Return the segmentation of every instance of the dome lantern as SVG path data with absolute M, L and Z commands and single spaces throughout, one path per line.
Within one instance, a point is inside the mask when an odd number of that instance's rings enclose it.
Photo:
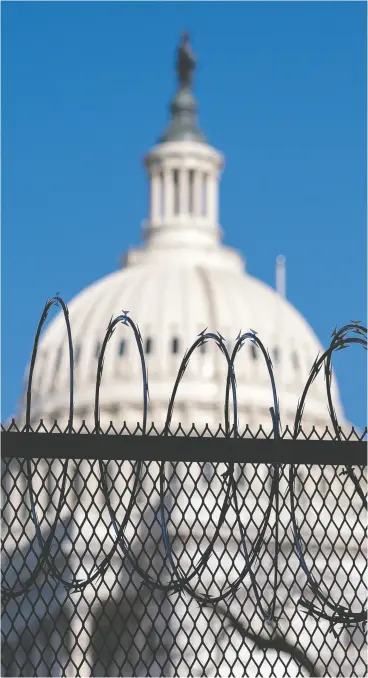
M 217 246 L 221 238 L 221 230 L 219 224 L 218 185 L 223 163 L 223 155 L 207 144 L 204 136 L 197 126 L 197 106 L 192 90 L 193 73 L 196 62 L 190 46 L 188 34 L 184 32 L 178 51 L 176 68 L 178 77 L 178 88 L 171 105 L 171 119 L 170 124 L 158 143 L 145 157 L 144 162 L 149 174 L 150 190 L 150 200 L 149 215 L 144 227 L 143 236 L 149 246 L 167 249 L 173 247 L 208 248 Z

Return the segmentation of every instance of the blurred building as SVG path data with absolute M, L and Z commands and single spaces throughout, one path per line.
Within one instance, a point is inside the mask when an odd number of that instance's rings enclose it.
M 231 350 L 240 331 L 255 330 L 269 352 L 274 366 L 283 427 L 294 422 L 296 408 L 314 360 L 322 348 L 311 327 L 285 297 L 285 260 L 278 256 L 276 267 L 276 290 L 247 273 L 244 259 L 238 251 L 223 245 L 220 221 L 220 180 L 225 157 L 209 144 L 197 123 L 197 104 L 192 91 L 193 57 L 186 42 L 181 47 L 178 89 L 171 103 L 171 119 L 159 141 L 147 154 L 144 161 L 148 176 L 150 200 L 149 213 L 143 224 L 141 244 L 125 253 L 121 268 L 81 291 L 68 305 L 73 340 L 75 365 L 74 420 L 76 428 L 84 420 L 93 427 L 97 363 L 109 320 L 126 310 L 140 329 L 149 377 L 149 420 L 159 427 L 164 425 L 169 400 L 182 358 L 202 330 L 220 332 Z M 101 425 L 134 426 L 142 419 L 142 371 L 138 349 L 131 328 L 119 325 L 107 346 L 100 395 Z M 224 404 L 227 363 L 221 352 L 211 340 L 196 350 L 190 361 L 176 398 L 173 421 L 188 429 L 194 421 L 198 429 L 208 424 L 211 429 L 224 422 Z M 32 386 L 32 417 L 67 425 L 69 402 L 69 351 L 64 317 L 61 313 L 47 328 L 39 345 Z M 269 430 L 272 426 L 269 408 L 273 404 L 270 380 L 266 364 L 260 350 L 248 341 L 235 359 L 240 430 L 248 424 L 253 430 L 261 425 Z M 323 370 L 310 389 L 303 418 L 304 429 L 330 425 Z M 337 387 L 333 382 L 333 400 L 339 420 L 344 423 Z
M 168 403 L 183 355 L 203 329 L 222 334 L 231 352 L 240 330 L 255 330 L 272 357 L 283 427 L 293 425 L 297 404 L 321 345 L 305 319 L 285 298 L 285 259 L 277 258 L 275 290 L 248 274 L 242 254 L 222 244 L 219 210 L 219 185 L 225 157 L 209 144 L 199 126 L 192 82 L 195 60 L 186 37 L 178 49 L 178 87 L 171 104 L 171 117 L 167 128 L 145 158 L 150 194 L 150 209 L 142 231 L 142 243 L 125 254 L 121 269 L 83 290 L 68 306 L 74 346 L 75 373 L 74 426 L 78 430 L 84 420 L 91 431 L 94 426 L 94 407 L 97 365 L 108 322 L 125 310 L 140 328 L 149 378 L 149 418 L 159 431 L 165 423 Z M 220 618 L 199 610 L 195 601 L 149 593 L 128 566 L 115 575 L 114 566 L 121 567 L 121 555 L 117 552 L 103 582 L 67 599 L 60 586 L 52 597 L 48 634 L 29 601 L 14 604 L 4 621 L 37 636 L 37 645 L 52 647 L 62 663 L 63 652 L 58 649 L 58 630 L 68 626 L 73 650 L 66 675 L 242 675 L 249 658 L 256 662 L 247 675 L 256 675 L 266 654 L 252 651 L 237 636 L 225 646 Z M 70 575 L 82 561 L 81 578 L 92 568 L 102 542 L 106 553 L 114 542 L 114 532 L 103 523 L 109 520 L 100 485 L 98 464 L 92 476 L 90 462 L 83 462 L 74 473 L 67 505 L 62 510 L 64 533 L 60 535 L 60 563 L 67 558 Z M 142 372 L 138 349 L 131 329 L 122 325 L 115 330 L 106 352 L 100 396 L 100 423 L 106 429 L 111 420 L 119 430 L 125 421 L 132 430 L 142 419 Z M 194 422 L 200 432 L 207 424 L 214 433 L 223 422 L 227 362 L 214 342 L 209 341 L 194 352 L 178 391 L 173 418 L 173 428 L 180 422 L 187 431 Z M 46 330 L 39 347 L 32 387 L 32 421 L 67 426 L 69 401 L 69 351 L 64 317 L 60 314 Z M 268 370 L 260 349 L 247 341 L 236 360 L 239 429 L 271 431 L 272 390 Z M 191 501 L 181 491 L 185 468 L 183 464 L 171 486 L 179 499 L 173 510 L 172 526 L 185 542 L 191 532 L 197 551 L 205 523 L 208 538 L 215 528 L 208 517 L 216 512 L 216 499 L 221 491 L 218 481 L 194 463 L 184 485 Z M 135 508 L 126 535 L 134 552 L 140 553 L 139 540 L 147 542 L 147 550 L 153 555 L 162 536 L 156 517 L 160 500 L 154 477 L 146 477 L 141 485 L 149 498 Z M 231 567 L 244 568 L 244 559 L 236 552 L 234 535 L 223 533 L 201 585 L 210 587 L 212 594 L 221 589 Z M 302 420 L 305 431 L 330 427 L 324 378 L 322 372 L 311 387 Z M 291 644 L 298 642 L 315 659 L 325 638 L 311 618 L 303 628 L 301 616 L 292 629 L 287 619 L 282 627 Z M 345 551 L 350 532 L 331 525 L 329 535 L 335 545 L 317 543 L 322 534 L 309 529 L 310 537 L 319 548 L 319 565 Z M 11 539 L 19 562 L 24 560 L 26 534 L 17 542 L 29 513 L 25 505 L 23 518 L 17 508 L 8 514 L 7 521 L 14 520 Z M 111 476 L 117 473 L 115 507 L 126 508 L 129 497 L 119 498 L 131 484 L 131 466 L 125 461 L 122 469 L 110 462 Z M 303 578 L 296 556 L 284 556 L 283 593 L 284 599 Z M 3 649 L 3 658 L 9 657 L 4 675 L 16 675 L 17 636 L 13 631 Z M 49 502 L 41 471 L 35 483 L 39 503 L 51 521 L 56 512 Z M 251 619 L 257 610 L 247 593 L 249 577 L 234 607 L 243 610 L 243 620 Z M 243 508 L 245 525 L 258 506 L 267 507 L 267 495 L 250 498 Z M 62 675 L 60 664 L 51 665 L 43 658 L 35 675 Z M 262 666 L 262 675 L 285 675 L 285 664 L 275 661 Z M 333 380 L 333 402 L 341 425 L 346 425 L 336 384 Z M 32 636 L 22 647 L 30 662 L 28 670 L 36 664 Z M 269 469 L 262 467 L 253 486 L 262 494 Z M 11 492 L 13 506 L 18 504 L 24 476 L 20 475 Z M 324 648 L 326 664 L 341 656 L 342 648 Z M 184 507 L 190 503 L 198 518 L 182 522 Z M 259 526 L 256 519 L 246 535 L 252 544 Z M 317 512 L 323 509 L 322 493 L 313 500 Z M 260 618 L 252 627 L 254 632 L 263 631 Z M 356 566 L 349 576 L 359 586 Z M 290 675 L 297 675 L 298 664 L 291 662 Z M 267 576 L 261 573 L 259 583 L 266 586 Z M 70 545 L 78 534 L 76 554 Z M 346 495 L 346 516 L 352 503 Z M 189 552 L 184 548 L 180 557 L 184 562 Z M 320 480 L 314 479 L 310 486 L 312 492 Z M 324 576 L 334 584 L 333 572 Z M 343 675 L 352 675 L 348 665 Z M 18 419 L 24 422 L 24 408 Z M 205 505 L 199 496 L 206 493 Z M 157 551 L 154 559 L 163 562 Z M 273 536 L 268 541 L 272 553 Z M 302 642 L 296 637 L 303 630 Z M 234 525 L 236 515 L 228 517 Z M 273 590 L 266 588 L 269 599 Z

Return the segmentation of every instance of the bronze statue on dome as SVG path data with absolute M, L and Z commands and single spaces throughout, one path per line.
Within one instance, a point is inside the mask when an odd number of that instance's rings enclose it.
M 176 65 L 180 88 L 191 88 L 193 79 L 193 72 L 196 66 L 196 60 L 190 45 L 189 33 L 185 32 L 182 35 L 181 42 L 178 48 L 177 64 Z

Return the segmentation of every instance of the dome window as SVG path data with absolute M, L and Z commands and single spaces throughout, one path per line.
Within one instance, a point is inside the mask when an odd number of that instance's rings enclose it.
M 207 212 L 208 191 L 208 175 L 203 173 L 202 178 L 202 206 L 201 204 L 202 210 L 202 216 L 206 216 Z
M 278 347 L 276 345 L 273 350 L 273 356 L 275 364 L 280 362 L 280 352 Z
M 237 479 L 237 487 L 239 490 L 244 489 L 246 480 L 246 465 L 244 464 L 239 464 L 239 469 Z
M 99 341 L 96 345 L 95 353 L 95 357 L 98 361 L 100 355 L 101 349 L 101 344 Z
M 210 483 L 215 473 L 212 462 L 205 462 L 203 468 L 203 474 L 205 483 L 208 484 Z
M 297 353 L 294 351 L 292 354 L 292 363 L 294 368 L 297 369 L 300 367 L 299 361 L 299 357 Z
M 123 356 L 125 354 L 126 348 L 126 343 L 124 339 L 122 340 L 121 341 L 119 347 L 119 356 Z
M 56 376 L 59 370 L 61 362 L 62 356 L 62 347 L 61 345 L 58 349 L 55 364 L 55 376 Z
M 200 352 L 201 354 L 205 354 L 206 352 L 206 343 L 204 343 L 200 345 Z
M 147 338 L 145 342 L 145 352 L 146 354 L 150 354 L 152 351 L 152 340 L 151 338 Z
M 326 495 L 327 491 L 327 482 L 325 477 L 322 473 L 321 484 L 320 482 L 321 489 L 321 493 L 324 497 Z
M 178 215 L 179 213 L 179 173 L 177 169 L 174 169 L 173 172 L 174 197 L 174 215 Z
M 295 484 L 295 488 L 296 492 L 299 496 L 298 495 L 298 500 L 301 506 L 305 505 L 305 499 L 304 488 L 306 477 L 306 475 L 304 471 L 300 470 L 296 475 Z
M 172 353 L 177 354 L 179 351 L 179 341 L 177 337 L 174 337 L 172 341 Z
M 250 345 L 251 356 L 253 360 L 257 360 L 258 356 L 257 349 L 257 347 L 253 344 Z
M 78 364 L 80 359 L 81 349 L 80 345 L 77 345 L 76 348 L 74 355 L 74 364 L 76 365 Z
M 40 363 L 40 368 L 38 371 L 38 380 L 37 378 L 38 386 L 38 390 L 39 388 L 40 390 L 43 379 L 43 374 L 44 370 L 43 369 L 44 365 L 46 365 L 47 356 L 47 352 L 42 353 L 44 354 L 41 353 L 40 358 L 41 362 Z M 27 381 L 27 388 L 28 386 L 28 382 L 29 376 L 28 374 Z
M 55 386 L 55 380 L 58 374 L 60 368 L 62 357 L 62 345 L 60 345 L 57 351 L 55 363 L 54 368 L 54 375 L 49 386 L 50 393 L 54 390 Z
M 188 179 L 189 183 L 189 214 L 192 215 L 194 214 L 194 178 L 195 174 L 193 169 L 189 169 L 189 175 Z
M 164 180 L 164 176 L 163 172 L 160 172 L 159 177 L 159 211 L 160 217 L 164 217 L 165 199 L 165 191 Z

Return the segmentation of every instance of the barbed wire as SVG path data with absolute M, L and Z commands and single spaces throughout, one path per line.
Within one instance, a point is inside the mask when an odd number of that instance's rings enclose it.
M 55 514 L 55 518 L 46 541 L 43 540 L 40 525 L 36 513 L 32 481 L 31 459 L 26 459 L 26 467 L 27 489 L 29 495 L 32 519 L 35 526 L 37 539 L 41 547 L 41 552 L 36 566 L 28 581 L 18 589 L 2 587 L 2 593 L 6 599 L 19 597 L 28 591 L 46 564 L 51 574 L 69 590 L 73 587 L 68 581 L 64 580 L 50 556 L 51 545 L 54 538 L 61 510 L 66 498 L 66 488 L 69 459 L 64 460 L 63 471 L 63 477 L 58 506 Z M 32 354 L 28 380 L 26 404 L 26 431 L 31 432 L 31 397 L 32 381 L 39 340 L 42 328 L 52 307 L 60 304 L 66 325 L 69 349 L 70 392 L 68 430 L 71 434 L 73 430 L 74 394 L 74 369 L 73 346 L 69 314 L 66 304 L 58 295 L 46 303 L 37 328 Z
M 367 622 L 367 612 L 363 610 L 359 613 L 355 613 L 330 600 L 330 593 L 324 594 L 320 586 L 316 581 L 306 563 L 303 553 L 301 536 L 297 523 L 295 512 L 295 503 L 294 482 L 296 473 L 291 463 L 289 473 L 289 486 L 293 531 L 296 549 L 301 566 L 307 577 L 308 583 L 322 608 L 319 608 L 311 602 L 302 597 L 299 602 L 301 606 L 308 610 L 315 618 L 322 618 L 328 620 L 332 630 L 336 624 L 341 624 L 345 627 Z M 325 380 L 329 414 L 337 439 L 341 441 L 341 430 L 333 404 L 331 394 L 332 367 L 331 362 L 332 355 L 335 351 L 344 349 L 351 345 L 357 344 L 367 350 L 367 329 L 355 321 L 343 326 L 339 331 L 333 330 L 330 346 L 320 358 L 318 355 L 312 366 L 308 380 L 297 408 L 294 426 L 294 438 L 296 438 L 300 427 L 306 396 L 311 385 L 324 364 Z M 351 467 L 346 466 L 344 471 L 352 481 L 365 509 L 367 509 L 367 500 Z M 333 612 L 329 614 L 325 612 L 326 606 Z M 351 337 L 347 336 L 349 332 L 358 335 Z
M 36 566 L 27 581 L 17 588 L 2 586 L 3 601 L 19 597 L 28 592 L 41 571 L 47 569 L 56 582 L 60 582 L 69 591 L 82 591 L 95 580 L 103 577 L 115 552 L 119 549 L 133 568 L 151 590 L 158 589 L 167 594 L 178 593 L 188 594 L 202 606 L 215 605 L 234 595 L 249 574 L 259 611 L 266 624 L 278 622 L 275 612 L 278 585 L 277 580 L 280 549 L 278 528 L 280 495 L 279 488 L 281 463 L 270 464 L 271 486 L 267 510 L 250 554 L 247 549 L 245 529 L 241 519 L 238 501 L 238 482 L 234 473 L 234 462 L 226 462 L 227 468 L 222 477 L 225 496 L 217 525 L 205 551 L 192 571 L 186 574 L 174 555 L 167 525 L 168 508 L 165 504 L 168 487 L 165 471 L 165 462 L 161 461 L 159 467 L 159 511 L 161 532 L 167 558 L 171 568 L 171 582 L 165 584 L 154 578 L 140 566 L 125 535 L 126 528 L 134 508 L 141 481 L 142 461 L 134 462 L 134 482 L 125 516 L 120 524 L 111 503 L 107 480 L 107 463 L 98 459 L 101 487 L 116 538 L 112 547 L 99 565 L 95 564 L 93 571 L 83 579 L 74 577 L 69 581 L 63 578 L 50 553 L 62 507 L 65 503 L 69 459 L 64 460 L 62 475 L 63 479 L 54 520 L 47 538 L 43 539 L 36 510 L 32 479 L 31 459 L 27 459 L 26 472 L 31 514 L 41 552 Z M 227 373 L 224 409 L 226 437 L 239 438 L 238 406 L 234 363 L 237 355 L 248 341 L 260 349 L 267 368 L 271 386 L 273 404 L 269 409 L 272 422 L 272 438 L 279 441 L 281 424 L 279 402 L 271 357 L 255 331 L 239 332 L 231 356 L 220 332 L 202 331 L 182 359 L 169 402 L 163 435 L 168 437 L 178 389 L 194 351 L 211 340 L 226 359 Z M 201 577 L 214 550 L 230 507 L 234 509 L 239 530 L 245 565 L 236 580 L 217 596 L 201 593 L 192 586 L 193 579 Z M 288 488 L 290 497 L 290 512 L 296 553 L 310 589 L 319 603 L 319 607 L 302 597 L 297 604 L 316 618 L 328 620 L 333 631 L 338 624 L 346 627 L 366 622 L 367 610 L 357 613 L 333 601 L 328 591 L 324 594 L 321 584 L 314 579 L 303 552 L 301 532 L 296 519 L 297 502 L 295 494 L 296 464 L 290 464 Z M 341 441 L 343 435 L 333 405 L 331 390 L 332 370 L 332 353 L 355 344 L 367 349 L 367 329 L 357 321 L 352 322 L 333 332 L 329 348 L 314 361 L 296 411 L 292 437 L 296 440 L 300 432 L 305 403 L 311 385 L 323 366 L 329 414 L 337 441 Z M 95 435 L 102 433 L 100 422 L 100 391 L 107 345 L 119 324 L 126 326 L 133 332 L 141 363 L 143 413 L 142 434 L 146 436 L 149 394 L 148 377 L 141 334 L 137 325 L 129 316 L 126 310 L 116 317 L 110 319 L 98 359 L 94 407 Z M 57 305 L 62 309 L 68 335 L 70 385 L 68 433 L 73 433 L 74 371 L 73 346 L 68 308 L 62 299 L 57 295 L 46 303 L 36 333 L 29 372 L 26 405 L 26 431 L 31 432 L 31 403 L 32 381 L 41 331 L 52 306 Z M 273 508 L 275 516 L 275 547 L 273 559 L 274 579 L 272 600 L 265 610 L 252 566 L 259 554 Z M 346 466 L 344 472 L 351 480 L 363 506 L 367 509 L 367 501 L 352 467 Z M 232 397 L 233 421 L 230 426 L 230 388 Z

